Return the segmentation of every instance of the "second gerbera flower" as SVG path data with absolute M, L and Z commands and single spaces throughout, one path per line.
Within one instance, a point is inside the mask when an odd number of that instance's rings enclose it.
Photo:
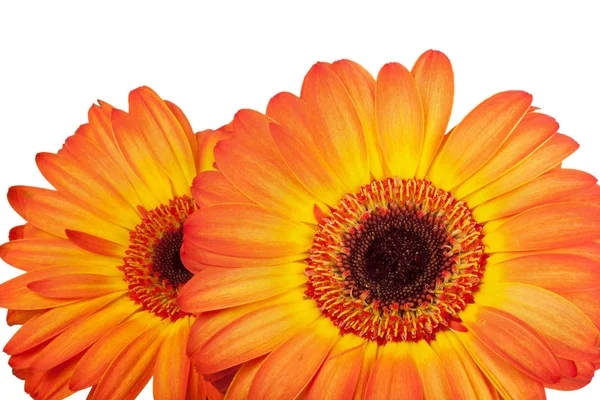
M 239 111 L 233 122 L 233 139 L 221 141 L 214 151 L 219 170 L 201 173 L 191 190 L 201 209 L 186 221 L 184 247 L 186 265 L 198 272 L 181 293 L 180 304 L 188 312 L 204 312 L 193 325 L 187 350 L 200 373 L 212 373 L 244 362 L 229 391 L 230 398 L 293 398 L 303 392 L 309 398 L 391 398 L 399 392 L 406 398 L 496 398 L 544 398 L 544 386 L 571 389 L 588 383 L 600 358 L 598 343 L 600 276 L 600 202 L 595 178 L 583 172 L 559 168 L 562 161 L 579 147 L 572 139 L 557 132 L 558 126 L 551 117 L 534 111 L 529 93 L 515 91 L 499 93 L 484 101 L 445 136 L 453 99 L 453 75 L 449 61 L 441 52 L 425 52 L 411 72 L 395 62 L 382 67 L 376 81 L 360 66 L 349 61 L 314 65 L 305 78 L 300 98 L 281 92 L 269 104 L 266 116 L 250 110 Z

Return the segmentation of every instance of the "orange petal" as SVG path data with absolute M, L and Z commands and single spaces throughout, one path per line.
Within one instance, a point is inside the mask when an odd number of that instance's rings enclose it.
M 23 186 L 14 186 L 9 189 L 7 197 L 12 207 L 21 217 L 42 229 L 59 237 L 66 238 L 65 229 L 72 229 L 92 234 L 110 240 L 122 243 L 128 243 L 129 237 L 128 230 L 99 218 L 76 206 L 62 197 L 58 192 L 45 189 Z
M 306 391 L 306 399 L 313 400 L 325 399 L 334 400 L 338 400 L 351 399 L 355 393 L 364 356 L 363 353 L 365 340 L 354 335 L 345 335 L 339 341 L 331 350 L 320 369 Z
M 71 274 L 69 275 L 55 276 L 33 281 L 26 286 L 33 291 L 45 297 L 63 299 L 75 299 L 95 297 L 119 291 L 124 292 L 128 290 L 128 284 L 124 281 L 123 277 L 110 276 L 94 274 Z
M 423 398 L 423 389 L 415 361 L 411 354 L 410 347 L 414 345 L 413 343 L 403 342 L 391 342 L 379 348 L 377 361 L 374 366 L 367 386 L 365 398 L 372 399 L 384 399 L 393 398 L 397 394 L 402 393 L 402 396 L 408 399 L 419 399 Z
M 535 330 L 512 315 L 497 309 L 490 307 L 471 305 L 459 315 L 463 323 L 469 330 L 469 334 L 473 335 L 490 349 L 520 371 L 539 381 L 546 383 L 555 383 L 559 381 L 561 376 L 561 369 L 555 354 L 545 341 Z
M 567 247 L 534 251 L 522 252 L 504 252 L 492 254 L 487 260 L 488 264 L 495 264 L 515 258 L 535 254 L 570 254 L 582 256 L 590 259 L 600 264 L 600 243 L 591 241 L 589 242 Z
M 158 163 L 152 153 L 151 146 L 137 124 L 139 122 L 130 115 L 120 110 L 114 109 L 111 114 L 111 122 L 113 129 L 115 138 L 122 155 L 130 168 L 135 173 L 136 179 L 143 183 L 143 185 L 151 191 L 151 196 L 156 199 L 156 203 L 153 208 L 161 204 L 166 204 L 174 196 L 171 186 L 171 181 L 167 175 Z M 189 191 L 190 179 L 187 183 L 186 193 L 178 192 L 177 194 L 185 194 Z M 182 183 L 178 181 L 177 186 L 177 190 L 181 190 Z
M 281 156 L 271 137 L 269 125 L 271 119 L 259 113 L 249 110 L 241 110 L 236 115 L 233 122 L 235 138 L 219 142 L 215 148 L 215 158 L 221 172 L 243 193 L 253 201 L 266 207 L 285 214 L 291 215 L 300 220 L 314 223 L 314 218 L 312 213 L 312 204 L 320 202 L 307 191 L 294 175 Z M 246 177 L 252 176 L 253 180 Z M 307 209 L 306 204 L 311 204 Z
M 34 269 L 57 265 L 95 265 L 100 269 L 109 268 L 113 269 L 123 261 L 117 258 L 107 257 L 85 251 L 68 240 L 56 237 L 54 238 L 32 239 L 22 239 L 11 241 L 0 246 L 0 256 L 7 263 L 17 268 L 29 271 Z
M 81 390 L 98 383 L 117 356 L 139 336 L 151 329 L 154 331 L 159 327 L 160 319 L 152 314 L 145 312 L 134 314 L 134 317 L 121 324 L 106 334 L 86 351 L 76 368 L 70 382 L 70 388 L 73 390 Z
M 190 368 L 190 361 L 186 354 L 186 343 L 188 338 L 190 322 L 189 318 L 182 318 L 175 322 L 170 324 L 163 342 L 158 353 L 154 367 L 153 388 L 153 394 L 155 399 L 174 400 L 186 400 L 187 385 Z
M 476 206 L 495 197 L 510 191 L 520 186 L 553 169 L 567 157 L 575 151 L 579 146 L 574 140 L 567 136 L 560 134 L 556 134 L 545 142 L 532 154 L 497 179 L 478 190 L 468 195 L 464 200 L 472 207 Z
M 525 211 L 511 218 L 495 230 L 484 237 L 483 242 L 488 248 L 488 252 L 540 250 L 572 246 L 600 238 L 600 206 L 596 206 L 579 203 L 557 203 L 541 206 Z
M 329 66 L 337 75 L 343 83 L 351 98 L 358 114 L 364 133 L 371 175 L 378 180 L 385 178 L 384 165 L 380 149 L 375 117 L 375 88 L 376 84 L 375 80 L 368 71 L 358 64 L 349 60 L 339 60 Z
M 454 97 L 454 76 L 451 63 L 445 54 L 439 51 L 429 50 L 421 55 L 413 67 L 411 73 L 415 80 L 421 98 L 424 118 L 424 131 L 423 146 L 417 171 L 416 177 L 423 178 L 427 172 L 441 144 L 448 125 L 452 109 Z
M 201 375 L 197 373 L 192 365 L 190 365 L 189 370 L 188 381 L 186 387 L 187 387 L 186 394 L 186 400 L 207 400 L 206 385 Z
M 564 298 L 550 291 L 534 286 L 518 283 L 494 283 L 480 285 L 480 291 L 475 294 L 475 303 L 496 308 L 511 314 L 518 318 L 541 334 L 546 341 L 558 356 L 575 360 L 591 360 L 600 359 L 600 349 L 598 345 L 600 341 L 598 330 L 592 322 L 581 310 Z
M 448 379 L 444 370 L 444 366 L 441 360 L 426 341 L 421 340 L 411 347 L 412 354 L 421 380 L 423 393 L 425 399 L 442 399 L 451 398 L 452 394 Z
M 86 317 L 81 318 L 70 325 L 67 329 L 52 340 L 39 354 L 30 367 L 35 372 L 47 370 L 59 365 L 86 349 L 98 340 L 106 333 L 134 313 L 139 307 L 134 304 L 128 296 L 123 296 L 109 304 L 100 310 Z
M 250 387 L 255 376 L 258 370 L 267 356 L 262 356 L 244 363 L 237 373 L 225 395 L 225 400 L 246 399 L 250 390 Z
M 457 186 L 483 166 L 499 149 L 528 110 L 533 97 L 527 93 L 519 91 L 508 91 L 494 95 L 483 102 L 474 109 L 455 127 L 437 156 L 428 173 L 429 178 L 436 186 L 445 190 L 449 190 Z
M 357 381 L 356 388 L 353 398 L 355 400 L 361 400 L 365 398 L 368 385 L 368 381 L 370 377 L 377 358 L 377 354 L 379 346 L 376 342 L 371 341 L 367 341 L 364 346 L 362 350 L 363 355 L 363 359 Z
M 196 167 L 195 171 L 200 171 L 199 166 L 200 158 L 198 145 L 195 133 L 194 132 L 189 121 L 181 109 L 175 104 L 165 99 L 164 102 L 175 117 L 180 125 L 184 132 L 192 152 L 193 158 Z
M 7 325 L 11 326 L 18 325 L 23 325 L 28 321 L 35 316 L 39 315 L 39 314 L 45 310 L 12 310 L 8 309 L 7 312 Z
M 194 178 L 191 190 L 193 196 L 198 206 L 203 207 L 213 204 L 224 203 L 247 203 L 251 204 L 254 203 L 242 193 L 219 171 L 204 171 Z
M 454 191 L 455 196 L 460 199 L 480 188 L 493 181 L 517 165 L 529 156 L 541 145 L 557 132 L 558 128 L 558 124 L 553 118 L 543 114 L 534 113 L 530 113 L 525 115 L 521 121 L 495 154 L 478 170 L 457 188 Z
M 36 398 L 40 399 L 55 400 L 63 399 L 74 393 L 68 388 L 68 382 L 75 367 L 81 356 L 77 356 L 51 370 L 45 372 L 46 376 L 37 393 Z
M 211 205 L 195 212 L 185 223 L 184 232 L 185 239 L 206 250 L 231 256 L 252 257 L 277 257 L 305 252 L 312 246 L 313 229 L 299 222 L 293 220 L 283 215 L 256 205 L 237 203 Z
M 321 147 L 328 163 L 338 176 L 351 191 L 355 191 L 370 181 L 367 149 L 365 137 L 359 116 L 350 96 L 343 83 L 330 66 L 323 63 L 317 63 L 310 69 L 305 78 L 302 86 L 301 97 L 307 104 L 312 116 L 311 127 L 317 145 Z
M 314 376 L 332 347 L 339 338 L 339 332 L 327 318 L 321 318 L 282 344 L 270 354 L 260 366 L 253 380 L 248 395 L 248 399 L 280 399 L 286 397 L 295 398 L 304 388 Z
M 522 186 L 479 205 L 473 212 L 473 215 L 478 222 L 482 222 L 514 215 L 531 208 L 549 203 L 553 203 L 558 201 L 579 190 L 585 190 L 595 184 L 597 180 L 591 175 L 581 171 L 565 169 L 558 169 L 560 170 L 550 171 Z
M 179 293 L 178 300 L 181 307 L 187 311 L 196 313 L 230 307 L 267 298 L 301 285 L 308 280 L 303 273 L 306 267 L 305 263 L 296 263 L 271 267 L 238 269 L 224 268 L 207 268 L 197 274 L 184 287 Z
M 118 270 L 103 269 L 93 266 L 59 266 L 40 268 L 12 279 L 0 285 L 0 306 L 13 309 L 31 310 L 54 307 L 74 302 L 72 299 L 57 299 L 47 298 L 39 295 L 28 288 L 29 284 L 36 281 L 57 276 L 63 276 L 75 274 L 102 273 L 106 275 L 117 276 L 123 274 Z
M 127 247 L 123 245 L 107 240 L 86 233 L 68 229 L 66 229 L 65 232 L 69 240 L 77 246 L 90 252 L 110 257 L 114 257 L 117 259 L 122 260 L 126 255 Z M 123 261 L 119 261 L 117 265 L 121 264 Z
M 545 399 L 544 386 L 539 382 L 523 373 L 504 360 L 495 353 L 473 334 L 469 333 L 457 333 L 457 336 L 483 372 L 493 384 L 503 398 L 512 399 Z
M 573 291 L 565 292 L 559 292 L 558 294 L 565 298 L 578 307 L 581 311 L 585 313 L 592 322 L 600 329 L 600 289 L 596 289 L 592 290 Z
M 519 282 L 537 286 L 556 292 L 588 290 L 600 288 L 600 264 L 588 258 L 575 255 L 561 254 L 537 254 L 512 259 L 487 267 L 483 282 Z
M 339 180 L 327 166 L 324 160 L 316 154 L 311 152 L 290 132 L 283 126 L 272 123 L 270 127 L 272 137 L 281 155 L 289 167 L 298 179 L 313 195 L 332 207 L 339 203 L 341 196 L 345 193 Z
M 9 341 L 5 346 L 4 351 L 9 354 L 16 354 L 28 350 L 65 331 L 73 324 L 83 318 L 86 318 L 113 301 L 122 295 L 118 292 L 98 298 L 85 300 L 69 305 L 49 310 L 42 314 L 33 318 L 20 328 Z
M 546 385 L 546 387 L 557 390 L 570 391 L 577 390 L 589 384 L 594 376 L 594 372 L 595 368 L 593 364 L 589 362 L 585 362 L 575 361 L 576 369 L 576 376 L 572 378 L 568 377 L 563 378 L 559 383 L 555 384 Z
M 188 236 L 184 236 L 184 243 L 182 248 L 185 250 L 185 254 L 189 261 L 207 266 L 232 267 L 262 267 L 283 264 L 308 258 L 308 253 L 301 253 L 285 255 L 278 257 L 241 257 L 225 255 L 208 251 L 195 245 Z M 188 264 L 184 259 L 184 263 L 187 267 Z
M 196 174 L 195 161 L 191 146 L 186 134 L 176 118 L 161 98 L 153 91 L 145 86 L 131 92 L 129 96 L 129 107 L 131 117 L 139 131 L 143 133 L 145 139 L 150 144 L 148 147 L 159 164 L 170 178 L 175 196 L 189 194 L 189 186 Z
M 283 342 L 301 330 L 304 329 L 320 315 L 319 309 L 312 302 L 304 301 L 300 298 L 294 303 L 286 303 L 269 306 L 250 312 L 224 327 L 202 347 L 195 359 L 195 366 L 201 373 L 210 373 L 228 368 L 270 352 Z
M 64 154 L 38 153 L 36 157 L 36 164 L 44 176 L 57 190 L 67 200 L 94 215 L 118 225 L 128 228 L 133 228 L 139 221 L 139 216 L 135 208 L 111 185 L 98 175 L 103 165 L 96 165 L 94 169 L 87 169 L 71 157 L 65 156 Z M 120 172 L 117 168 L 109 173 L 116 174 Z M 123 175 L 121 179 L 127 181 Z
M 197 133 L 196 135 L 197 145 L 199 149 L 199 172 L 214 170 L 215 161 L 214 150 L 216 144 L 222 140 L 232 138 L 232 133 L 224 129 L 212 130 L 208 129 Z
M 151 377 L 153 372 L 156 356 L 162 344 L 163 338 L 161 335 L 169 321 L 165 321 L 142 333 L 120 352 L 114 360 L 98 384 L 94 394 L 94 400 L 104 400 L 133 399 L 140 393 Z
M 477 394 L 484 399 L 494 399 L 498 397 L 494 389 L 490 387 L 489 383 L 473 359 L 452 331 L 442 331 L 435 334 L 437 339 L 431 342 L 431 346 L 441 360 L 449 382 L 451 394 L 449 398 L 466 400 L 477 398 Z
M 424 139 L 424 120 L 423 107 L 416 83 L 409 71 L 399 63 L 388 63 L 381 68 L 378 75 L 375 99 L 377 126 L 383 159 L 391 175 L 404 179 L 413 178 L 416 172 L 422 151 Z
M 9 240 L 12 241 L 20 239 L 31 239 L 35 238 L 44 239 L 56 239 L 56 236 L 44 231 L 29 223 L 24 223 L 26 224 L 13 227 L 9 232 Z

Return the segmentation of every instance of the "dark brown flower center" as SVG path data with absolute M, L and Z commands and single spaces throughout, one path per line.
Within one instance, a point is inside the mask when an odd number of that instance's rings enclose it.
M 185 284 L 191 279 L 193 275 L 182 263 L 180 255 L 180 249 L 183 242 L 183 226 L 176 229 L 165 232 L 160 240 L 156 243 L 151 257 L 152 263 L 151 269 L 153 274 L 176 287 Z

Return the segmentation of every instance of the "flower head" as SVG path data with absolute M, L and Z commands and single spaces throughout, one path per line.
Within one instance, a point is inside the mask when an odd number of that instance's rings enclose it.
M 233 119 L 231 137 L 217 143 L 214 154 L 218 170 L 201 173 L 195 180 L 192 193 L 200 208 L 184 223 L 184 263 L 196 273 L 177 299 L 185 312 L 202 313 L 192 328 L 187 350 L 199 373 L 210 373 L 243 363 L 229 390 L 229 398 L 269 399 L 295 397 L 338 399 L 389 399 L 402 392 L 402 398 L 544 398 L 544 386 L 570 390 L 588 384 L 600 361 L 600 188 L 588 173 L 561 168 L 561 162 L 578 148 L 576 141 L 560 133 L 556 121 L 532 107 L 532 96 L 522 91 L 501 92 L 486 99 L 446 134 L 453 102 L 454 82 L 450 61 L 439 51 L 427 51 L 410 71 L 396 62 L 385 65 L 375 79 L 359 65 L 348 60 L 316 64 L 305 77 L 300 98 L 285 92 L 272 97 L 265 114 L 243 109 Z
M 3 350 L 12 356 L 9 362 L 17 376 L 25 380 L 25 390 L 34 398 L 64 398 L 73 392 L 92 386 L 92 399 L 133 399 L 153 376 L 155 398 L 192 399 L 221 398 L 220 393 L 193 370 L 185 353 L 185 343 L 196 315 L 182 311 L 176 301 L 181 289 L 192 275 L 181 262 L 180 251 L 184 221 L 197 207 L 191 197 L 190 184 L 196 174 L 212 165 L 212 147 L 222 133 L 211 131 L 194 134 L 187 119 L 178 107 L 162 99 L 150 89 L 144 87 L 132 91 L 129 98 L 129 114 L 103 102 L 90 108 L 88 124 L 82 125 L 57 153 L 40 153 L 36 159 L 39 169 L 55 190 L 24 186 L 12 187 L 7 194 L 10 204 L 27 222 L 11 230 L 10 241 L 0 247 L 0 257 L 26 273 L 0 285 L 0 306 L 8 309 L 8 323 L 22 325 Z

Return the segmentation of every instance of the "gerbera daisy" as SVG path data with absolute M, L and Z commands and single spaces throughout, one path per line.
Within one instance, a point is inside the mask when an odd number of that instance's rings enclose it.
M 182 224 L 197 207 L 191 197 L 190 185 L 197 172 L 212 168 L 212 148 L 222 133 L 207 131 L 195 135 L 187 119 L 177 106 L 163 100 L 149 88 L 138 88 L 129 95 L 129 114 L 102 102 L 89 110 L 89 123 L 82 125 L 57 154 L 41 153 L 35 158 L 40 171 L 56 190 L 22 186 L 9 188 L 8 199 L 15 211 L 26 220 L 26 224 L 10 230 L 10 241 L 0 247 L 0 256 L 8 263 L 27 273 L 0 285 L 0 306 L 8 309 L 8 323 L 23 325 L 5 346 L 15 375 L 25 380 L 25 391 L 36 399 L 59 399 L 81 389 L 92 387 L 91 399 L 133 399 L 153 376 L 153 393 L 157 399 L 214 399 L 223 397 L 192 368 L 185 352 L 185 343 L 195 316 L 181 310 L 176 301 L 179 291 L 192 275 L 181 263 Z
M 187 351 L 199 372 L 210 373 L 243 363 L 225 398 L 275 399 L 284 398 L 348 399 L 545 398 L 544 387 L 570 390 L 586 385 L 600 364 L 600 189 L 594 177 L 584 172 L 561 168 L 561 162 L 578 148 L 576 141 L 558 132 L 556 120 L 532 107 L 532 95 L 521 91 L 501 92 L 486 99 L 445 135 L 453 101 L 453 72 L 448 58 L 438 51 L 428 51 L 419 58 L 411 72 L 397 62 L 384 65 L 375 80 L 363 67 L 349 60 L 315 64 L 304 79 L 300 97 L 281 92 L 269 102 L 266 115 L 250 110 L 240 110 L 234 118 L 232 138 L 219 142 L 215 148 L 216 171 L 203 172 L 195 179 L 192 193 L 200 208 L 186 221 L 184 229 L 184 262 L 197 273 L 179 295 L 179 303 L 184 311 L 202 314 L 192 326 Z

